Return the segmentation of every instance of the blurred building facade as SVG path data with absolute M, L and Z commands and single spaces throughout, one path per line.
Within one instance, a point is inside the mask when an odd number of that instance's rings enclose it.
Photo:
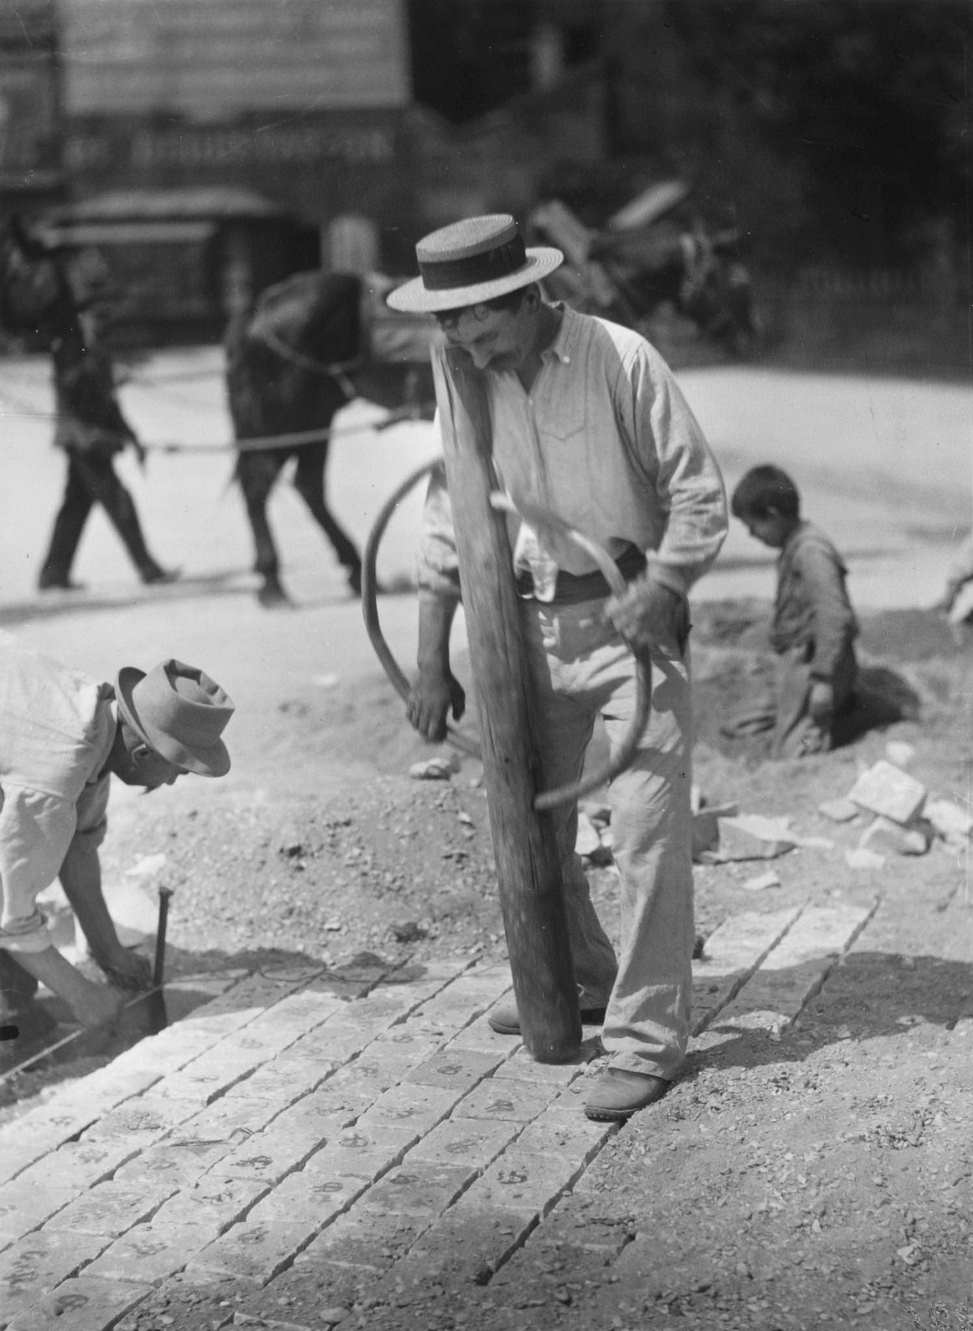
M 951 293 L 961 290 L 961 226 L 948 199 L 913 181 L 898 159 L 916 124 L 916 99 L 888 96 L 902 50 L 939 16 L 938 30 L 919 53 L 941 82 L 955 61 L 946 14 L 968 9 L 963 0 L 942 0 L 927 9 L 899 0 L 863 7 L 820 6 L 816 0 L 757 0 L 745 7 L 693 0 L 0 0 L 0 205 L 29 211 L 66 207 L 82 239 L 129 238 L 125 284 L 147 283 L 153 265 L 134 243 L 138 235 L 180 247 L 181 307 L 229 313 L 278 274 L 311 264 L 411 272 L 415 237 L 468 211 L 510 210 L 524 217 L 539 200 L 558 197 L 594 228 L 653 181 L 676 177 L 692 181 L 694 206 L 714 225 L 740 228 L 777 304 L 830 321 L 832 306 L 874 304 L 882 324 L 889 290 L 901 292 L 906 336 L 917 306 L 934 305 L 952 334 Z M 817 140 L 806 128 L 829 100 L 847 109 L 844 143 L 801 152 Z M 830 52 L 830 66 L 793 69 L 793 51 Z M 858 134 L 861 70 L 871 77 L 870 103 Z M 912 205 L 911 229 L 894 220 L 889 199 Z M 936 155 L 936 131 L 929 129 L 916 152 L 924 162 Z M 785 118 L 799 84 L 811 114 Z M 132 299 L 165 301 L 165 281 L 156 270 L 153 289 Z M 781 44 L 790 23 L 807 35 L 806 47 Z M 825 225 L 821 189 L 839 178 Z M 970 103 L 944 89 L 959 123 Z

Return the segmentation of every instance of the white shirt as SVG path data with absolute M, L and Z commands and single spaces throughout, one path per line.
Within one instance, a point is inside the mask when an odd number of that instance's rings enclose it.
M 71 845 L 79 841 L 95 849 L 105 837 L 110 780 L 106 766 L 116 731 L 112 688 L 22 647 L 10 635 L 0 633 L 0 947 L 16 952 L 38 952 L 51 945 L 44 917 L 35 904 L 38 893 L 55 880 Z
M 542 366 L 528 393 L 514 371 L 484 372 L 492 426 L 494 463 L 501 483 L 512 500 L 543 506 L 617 556 L 630 544 L 647 553 L 651 575 L 684 594 L 714 560 L 725 538 L 727 523 L 725 492 L 721 474 L 695 418 L 664 359 L 640 334 L 608 321 L 565 308 L 555 340 L 542 354 Z M 442 474 L 433 474 L 427 498 L 418 571 L 419 590 L 445 597 L 458 596 L 457 566 L 449 505 Z M 555 532 L 536 533 L 512 515 L 509 528 L 515 566 L 532 568 L 537 598 L 550 599 L 558 568 L 577 576 L 595 570 L 589 555 Z

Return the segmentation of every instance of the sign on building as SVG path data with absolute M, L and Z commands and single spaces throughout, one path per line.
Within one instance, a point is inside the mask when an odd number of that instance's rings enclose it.
M 402 107 L 410 98 L 405 0 L 163 0 L 60 0 L 61 43 L 64 66 L 64 100 L 66 116 L 174 114 L 193 120 L 227 120 L 256 111 L 284 115 L 310 109 Z

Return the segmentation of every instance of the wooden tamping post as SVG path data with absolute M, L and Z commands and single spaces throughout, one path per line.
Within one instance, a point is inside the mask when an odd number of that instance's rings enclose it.
M 489 496 L 493 488 L 491 423 L 482 376 L 466 355 L 448 347 L 433 350 L 433 365 L 447 479 L 453 516 L 473 680 L 477 697 L 484 775 L 503 920 L 523 1041 L 536 1062 L 567 1062 L 580 1051 L 581 1025 L 561 887 L 559 862 L 550 814 L 536 812 L 537 771 L 529 681 L 523 649 L 505 518 L 491 507 Z

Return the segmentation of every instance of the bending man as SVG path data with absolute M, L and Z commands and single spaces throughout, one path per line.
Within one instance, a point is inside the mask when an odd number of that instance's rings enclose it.
M 121 945 L 102 894 L 99 848 L 105 836 L 111 774 L 130 785 L 152 790 L 190 772 L 215 777 L 227 773 L 231 762 L 221 735 L 235 707 L 227 694 L 201 671 L 170 658 L 147 674 L 133 667 L 122 668 L 113 687 L 24 648 L 10 635 L 0 634 L 0 1021 L 26 1031 L 44 1025 L 33 999 L 40 981 L 66 1001 L 77 1021 L 93 1026 L 116 1015 L 123 999 L 114 988 L 90 981 L 54 948 L 35 898 L 58 877 L 88 941 L 94 959 L 112 983 L 137 990 L 149 982 L 149 962 Z

